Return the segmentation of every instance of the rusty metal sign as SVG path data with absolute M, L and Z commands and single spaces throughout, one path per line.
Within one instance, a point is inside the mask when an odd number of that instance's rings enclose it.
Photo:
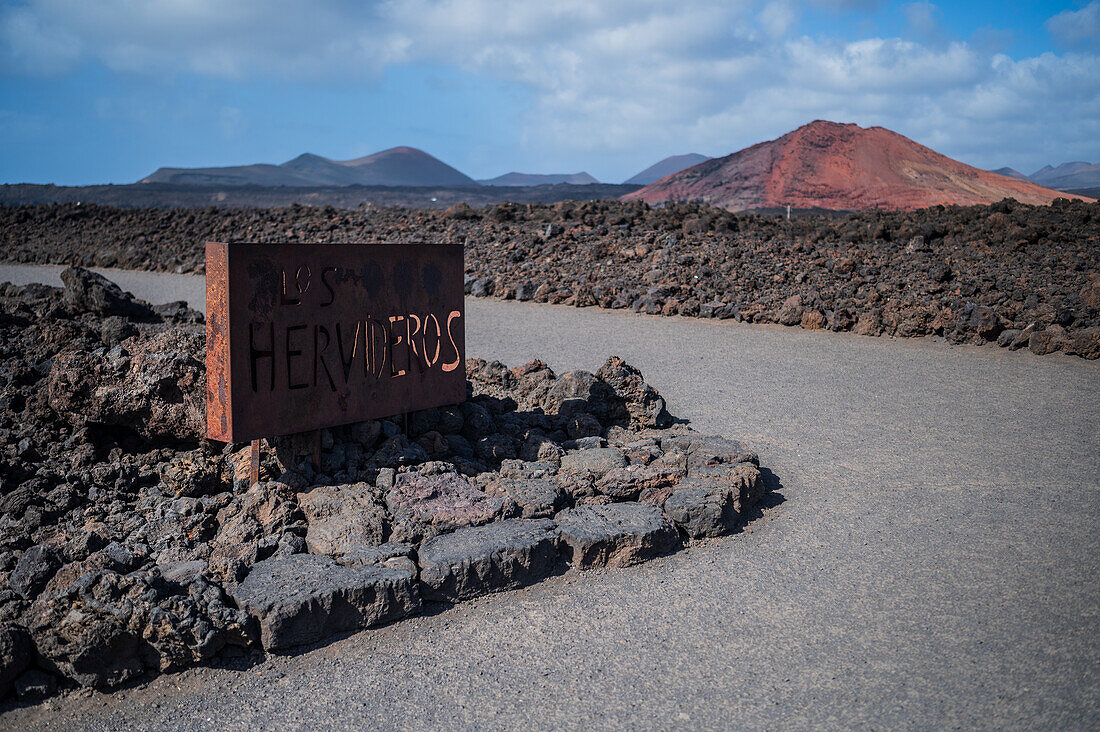
M 463 249 L 459 244 L 297 244 L 207 243 L 206 248 L 207 324 L 207 434 L 214 440 L 237 442 L 307 431 L 460 402 L 465 400 L 463 272 Z

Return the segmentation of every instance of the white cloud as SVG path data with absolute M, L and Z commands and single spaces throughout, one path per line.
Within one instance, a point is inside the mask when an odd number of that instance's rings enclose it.
M 779 134 L 815 118 L 884 125 L 974 163 L 992 167 L 1009 162 L 1021 166 L 1043 159 L 1100 158 L 1100 68 L 1097 56 L 1086 52 L 1015 60 L 964 42 L 940 38 L 936 6 L 922 2 L 906 6 L 914 37 L 825 40 L 797 36 L 798 5 L 791 0 L 562 0 L 548 4 L 517 0 L 389 0 L 367 3 L 350 0 L 144 0 L 31 0 L 0 12 L 0 62 L 9 70 L 52 72 L 89 58 L 124 72 L 194 74 L 248 80 L 256 77 L 343 82 L 372 77 L 397 64 L 436 64 L 511 83 L 530 91 L 534 102 L 522 119 L 522 139 L 529 148 L 554 151 L 568 168 L 594 155 L 650 157 L 651 151 L 724 153 Z M 1100 0 L 1075 13 L 1062 13 L 1048 21 L 1050 32 L 1070 45 L 1096 27 Z M 814 5 L 838 12 L 874 11 L 879 0 L 813 0 Z M 240 128 L 239 113 L 225 112 L 221 124 L 226 135 Z M 1034 160 L 1020 158 L 1031 149 Z
M 794 24 L 797 19 L 797 15 L 790 3 L 783 0 L 774 0 L 765 5 L 757 17 L 764 32 L 772 38 L 782 38 Z
M 882 0 L 812 0 L 811 4 L 831 10 L 835 12 L 848 11 L 859 11 L 870 12 L 878 9 L 882 4 Z
M 931 2 L 922 1 L 909 3 L 902 5 L 902 11 L 911 32 L 918 38 L 925 40 L 935 40 L 940 37 L 941 31 L 939 19 L 940 13 L 939 8 Z
M 32 75 L 51 75 L 70 67 L 81 55 L 80 41 L 65 29 L 46 25 L 39 15 L 26 8 L 0 9 L 0 46 L 3 50 L 7 66 Z
M 1100 49 L 1100 0 L 1094 0 L 1082 9 L 1077 11 L 1064 11 L 1050 18 L 1046 23 L 1047 30 L 1059 41 L 1064 45 L 1073 48 L 1086 48 L 1094 50 Z
M 944 49 L 931 49 L 915 43 L 893 39 L 871 39 L 839 44 L 825 44 L 802 39 L 787 45 L 788 58 L 798 72 L 812 76 L 815 86 L 847 93 L 887 93 L 900 96 L 922 91 L 943 90 L 976 82 L 981 76 L 980 60 L 965 44 L 955 43 Z
M 31 40 L 41 49 L 40 56 L 48 56 L 57 48 L 70 49 L 59 61 L 73 63 L 78 56 L 95 58 L 113 70 L 143 72 L 180 71 L 234 78 L 256 75 L 319 78 L 332 74 L 369 73 L 400 59 L 400 50 L 389 46 L 388 28 L 376 17 L 377 6 L 344 0 L 309 2 L 286 0 L 223 2 L 210 0 L 29 0 L 24 6 L 0 11 L 0 37 L 9 38 L 28 25 L 27 18 L 33 19 L 35 34 Z M 18 65 L 17 47 L 6 45 L 8 66 Z

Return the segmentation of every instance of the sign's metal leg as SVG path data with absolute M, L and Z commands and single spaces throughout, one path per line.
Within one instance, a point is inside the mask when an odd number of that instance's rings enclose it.
M 319 429 L 313 431 L 312 444 L 311 443 L 312 459 L 316 470 L 321 471 L 321 432 Z
M 250 441 L 250 486 L 256 485 L 259 481 L 260 451 L 260 439 Z

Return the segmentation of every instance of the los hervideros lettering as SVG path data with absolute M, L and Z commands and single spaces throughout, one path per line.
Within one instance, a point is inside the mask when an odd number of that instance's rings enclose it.
M 400 247 L 389 245 L 216 245 L 208 245 L 208 315 L 208 378 L 212 375 L 208 416 L 217 419 L 231 412 L 217 433 L 237 435 L 262 429 L 258 415 L 269 415 L 274 435 L 338 424 L 462 401 L 465 393 L 463 297 L 461 247 Z M 231 388 L 218 392 L 219 374 Z M 234 408 L 227 410 L 218 406 L 227 400 Z

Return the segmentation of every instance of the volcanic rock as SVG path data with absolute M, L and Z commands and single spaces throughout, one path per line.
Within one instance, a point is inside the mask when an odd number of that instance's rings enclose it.
M 718 435 L 705 435 L 697 433 L 689 433 L 662 438 L 660 442 L 663 449 L 670 452 L 681 452 L 688 457 L 688 467 L 693 469 L 725 463 L 758 463 L 758 457 L 741 443 Z
M 612 447 L 598 447 L 568 452 L 562 455 L 560 472 L 565 473 L 587 473 L 598 479 L 614 469 L 626 467 L 627 461 L 626 456 L 620 448 Z
M 353 568 L 339 565 L 329 557 L 301 554 L 266 560 L 255 565 L 247 577 L 232 593 L 235 602 L 259 623 L 261 643 L 266 650 L 277 651 L 315 642 L 333 634 L 390 622 L 420 611 L 420 598 L 414 574 L 400 570 L 370 566 Z
M 122 347 L 89 352 L 73 348 L 59 353 L 49 374 L 49 406 L 76 428 L 91 424 L 116 426 L 130 428 L 149 438 L 159 437 L 180 440 L 197 440 L 205 437 L 205 340 L 202 333 L 168 330 L 156 334 L 127 339 Z
M 930 308 L 894 303 L 889 303 L 882 313 L 882 324 L 887 333 L 899 337 L 918 337 L 930 334 L 935 329 L 936 313 Z M 969 312 L 966 317 L 960 317 L 956 324 L 959 338 L 965 339 L 974 333 L 987 334 L 978 337 L 990 337 L 996 328 L 983 313 Z
M 398 434 L 386 439 L 370 459 L 366 462 L 364 467 L 377 470 L 386 467 L 395 467 L 416 464 L 428 460 L 429 456 L 422 446 L 416 443 L 410 442 L 404 434 Z
M 155 315 L 150 305 L 133 297 L 130 293 L 123 292 L 120 287 L 103 276 L 80 267 L 69 266 L 59 275 L 64 285 L 64 299 L 69 306 L 79 312 L 88 312 L 104 316 L 115 315 L 129 318 L 150 319 Z
M 24 552 L 12 571 L 9 580 L 11 588 L 25 599 L 34 599 L 61 565 L 54 550 L 42 545 L 36 545 Z
M 583 569 L 604 566 L 622 567 L 637 563 L 672 550 L 678 541 L 676 531 L 656 506 L 633 503 L 618 503 L 603 505 L 586 505 L 562 511 L 555 517 L 566 556 L 573 567 Z
M 802 299 L 800 295 L 793 295 L 785 300 L 782 305 L 777 316 L 776 320 L 781 324 L 790 326 L 797 325 L 801 322 L 803 315 Z
M 994 310 L 1007 330 L 1060 324 L 1069 333 L 1100 325 L 1100 309 L 1091 284 L 1099 280 L 1095 243 L 1100 226 L 1094 203 L 1058 198 L 1050 205 L 1034 206 L 1007 199 L 988 205 L 936 207 L 913 210 L 867 210 L 841 215 L 798 214 L 794 216 L 738 215 L 700 203 L 671 203 L 652 208 L 641 202 L 583 201 L 563 206 L 502 204 L 460 219 L 426 210 L 372 208 L 355 211 L 316 207 L 243 211 L 211 208 L 184 211 L 132 210 L 74 204 L 0 208 L 0 228 L 6 257 L 21 261 L 202 272 L 202 241 L 235 237 L 261 241 L 421 241 L 425 237 L 465 243 L 469 283 L 484 277 L 492 286 L 485 296 L 510 297 L 523 282 L 535 285 L 535 301 L 594 303 L 600 307 L 774 323 L 785 301 L 798 295 L 810 328 L 821 312 L 831 330 L 910 337 L 938 334 L 950 338 L 967 303 Z M 152 325 L 122 318 L 75 314 L 54 289 L 38 286 L 2 291 L 18 294 L 19 304 L 0 319 L 24 327 L 31 318 L 49 318 L 49 326 L 20 332 L 27 351 L 42 352 L 32 366 L 86 337 L 110 349 Z M 555 379 L 549 369 L 520 378 L 520 388 L 511 394 L 522 411 L 537 409 Z M 532 234 L 562 220 L 570 223 L 560 235 L 534 241 Z M 156 311 L 175 322 L 198 321 L 200 314 Z M 513 388 L 502 383 L 479 392 L 498 396 Z M 986 342 L 977 332 L 963 330 L 958 336 L 969 342 Z M 475 359 L 469 373 L 471 383 L 482 386 Z M 449 444 L 451 429 L 436 428 Z
M 297 501 L 306 518 L 308 528 L 305 539 L 309 552 L 316 554 L 339 555 L 345 553 L 353 545 L 378 545 L 384 541 L 387 528 L 385 511 L 375 498 L 376 489 L 365 483 L 313 486 L 309 491 L 297 494 Z
M 1069 337 L 1069 343 L 1065 348 L 1066 352 L 1077 355 L 1090 360 L 1100 359 L 1100 327 L 1094 327 L 1081 330 Z
M 452 472 L 429 476 L 418 473 L 403 473 L 398 475 L 394 487 L 386 494 L 385 502 L 393 517 L 393 540 L 398 541 L 416 541 L 462 527 L 484 524 L 502 517 L 514 504 L 498 496 L 490 496 L 477 488 L 461 475 Z
M 157 569 L 160 573 L 161 578 L 166 582 L 183 587 L 188 585 L 203 575 L 207 567 L 207 562 L 200 560 L 170 562 L 157 565 Z
M 595 374 L 598 379 L 610 386 L 622 402 L 626 416 L 621 409 L 612 407 L 607 419 L 607 425 L 617 424 L 635 429 L 650 428 L 664 428 L 672 424 L 672 417 L 667 411 L 665 402 L 658 392 L 645 382 L 640 371 L 627 363 L 621 357 L 613 356 L 608 359 Z
M 540 361 L 513 370 L 497 362 L 467 361 L 469 399 L 462 405 L 409 414 L 407 437 L 393 420 L 377 420 L 321 431 L 321 471 L 308 459 L 312 446 L 302 438 L 277 438 L 259 443 L 261 476 L 280 476 L 249 487 L 249 450 L 241 445 L 215 446 L 202 439 L 202 333 L 192 312 L 176 309 L 147 322 L 74 310 L 57 287 L 0 285 L 0 348 L 8 355 L 0 385 L 0 579 L 0 693 L 17 684 L 27 700 L 59 683 L 110 688 L 147 674 L 184 668 L 260 646 L 283 647 L 416 611 L 421 556 L 434 568 L 424 581 L 449 599 L 534 581 L 559 567 L 560 545 L 551 515 L 570 506 L 655 494 L 688 469 L 689 454 L 662 439 L 693 434 L 684 426 L 665 431 L 664 402 L 631 366 L 611 358 L 597 375 L 574 372 L 556 392 L 558 377 Z M 579 565 L 636 561 L 664 547 L 659 521 L 609 521 L 635 503 L 573 508 L 574 559 Z M 602 521 L 583 538 L 579 518 L 598 510 Z M 542 408 L 553 391 L 558 406 L 576 398 L 565 414 Z M 732 459 L 733 450 L 723 443 L 710 451 Z M 1053 308 L 1047 322 L 1064 321 Z
M 1090 307 L 1100 309 L 1100 272 L 1095 272 L 1090 274 L 1086 283 L 1080 293 L 1080 297 L 1085 304 Z
M 476 456 L 489 463 L 499 463 L 504 460 L 517 458 L 521 443 L 515 438 L 501 434 L 491 434 L 479 438 L 474 445 L 474 451 Z
M 407 571 L 415 575 L 420 571 L 413 558 L 415 551 L 411 545 L 393 542 L 388 542 L 377 546 L 369 546 L 361 544 L 352 545 L 341 555 L 336 558 L 337 562 L 343 566 L 355 568 L 368 566 L 385 567 Z
M 220 509 L 216 517 L 217 531 L 210 543 L 211 555 L 241 562 L 246 566 L 267 557 L 281 545 L 286 550 L 295 551 L 293 538 L 305 533 L 305 526 L 294 492 L 285 484 L 273 481 L 258 483 Z
M 596 483 L 596 489 L 599 493 L 610 497 L 617 501 L 636 500 L 640 494 L 655 491 L 676 484 L 684 474 L 678 467 L 666 464 L 643 464 L 635 463 L 626 466 L 612 469 L 602 475 Z
M 567 495 L 559 483 L 545 478 L 522 477 L 516 478 L 502 477 L 491 481 L 485 488 L 486 493 L 509 498 L 519 507 L 521 519 L 529 519 L 551 517 L 565 505 Z
M 670 489 L 652 491 L 642 499 L 661 505 L 665 513 L 680 529 L 693 538 L 721 536 L 735 527 L 747 510 L 757 504 L 765 491 L 759 469 L 752 463 L 725 463 L 694 468 L 691 473 Z
M 597 437 L 603 432 L 603 427 L 595 417 L 585 412 L 580 412 L 571 416 L 566 425 L 566 433 L 573 440 L 577 440 L 590 437 Z
M 541 405 L 547 413 L 558 414 L 567 417 L 579 412 L 586 412 L 597 418 L 601 423 L 608 424 L 622 418 L 623 406 L 620 399 L 609 385 L 590 372 L 579 370 L 563 373 L 554 381 Z
M 37 701 L 55 693 L 57 686 L 57 678 L 38 669 L 31 669 L 24 673 L 15 680 L 14 685 L 18 698 L 23 701 Z
M 811 309 L 804 312 L 799 323 L 803 329 L 810 330 L 819 330 L 825 328 L 827 324 L 827 317 L 819 310 L 815 309 Z
M 550 575 L 560 562 L 554 521 L 547 519 L 511 519 L 482 526 L 460 529 L 424 542 L 419 551 L 420 579 L 425 599 L 454 602 L 484 594 L 523 586 Z
M 1066 344 L 1065 330 L 1061 326 L 1055 325 L 1051 325 L 1045 329 L 1032 334 L 1028 342 L 1028 346 L 1031 351 L 1037 355 L 1044 355 L 1055 352 L 1062 349 Z
M 221 486 L 221 477 L 219 468 L 212 460 L 192 455 L 187 455 L 166 465 L 161 473 L 161 477 L 165 484 L 178 496 L 201 496 L 215 490 Z
M 732 509 L 733 504 L 729 491 L 710 487 L 698 487 L 678 490 L 672 493 L 664 503 L 663 508 L 664 512 L 673 523 L 689 537 L 695 538 L 719 536 L 727 532 L 732 525 L 736 523 L 737 515 Z
M 88 686 L 114 687 L 149 670 L 166 671 L 209 659 L 227 643 L 248 644 L 247 620 L 242 613 L 226 606 L 220 590 L 200 579 L 191 583 L 182 595 L 153 574 L 120 574 L 110 571 L 85 573 L 69 587 L 39 596 L 29 610 L 27 625 L 43 662 L 49 670 Z
M 871 310 L 860 314 L 855 324 L 852 328 L 852 333 L 859 335 L 875 336 L 881 334 L 883 330 L 882 323 L 882 315 L 880 310 L 876 309 Z
M 972 340 L 974 335 L 978 335 L 978 342 L 985 340 L 995 340 L 1003 328 L 1003 324 L 995 311 L 991 308 L 970 303 L 963 308 L 958 317 L 956 332 L 954 336 L 955 340 Z
M 21 627 L 7 624 L 0 624 L 0 700 L 10 692 L 12 684 L 29 666 L 33 657 L 33 646 L 29 635 L 25 629 Z

